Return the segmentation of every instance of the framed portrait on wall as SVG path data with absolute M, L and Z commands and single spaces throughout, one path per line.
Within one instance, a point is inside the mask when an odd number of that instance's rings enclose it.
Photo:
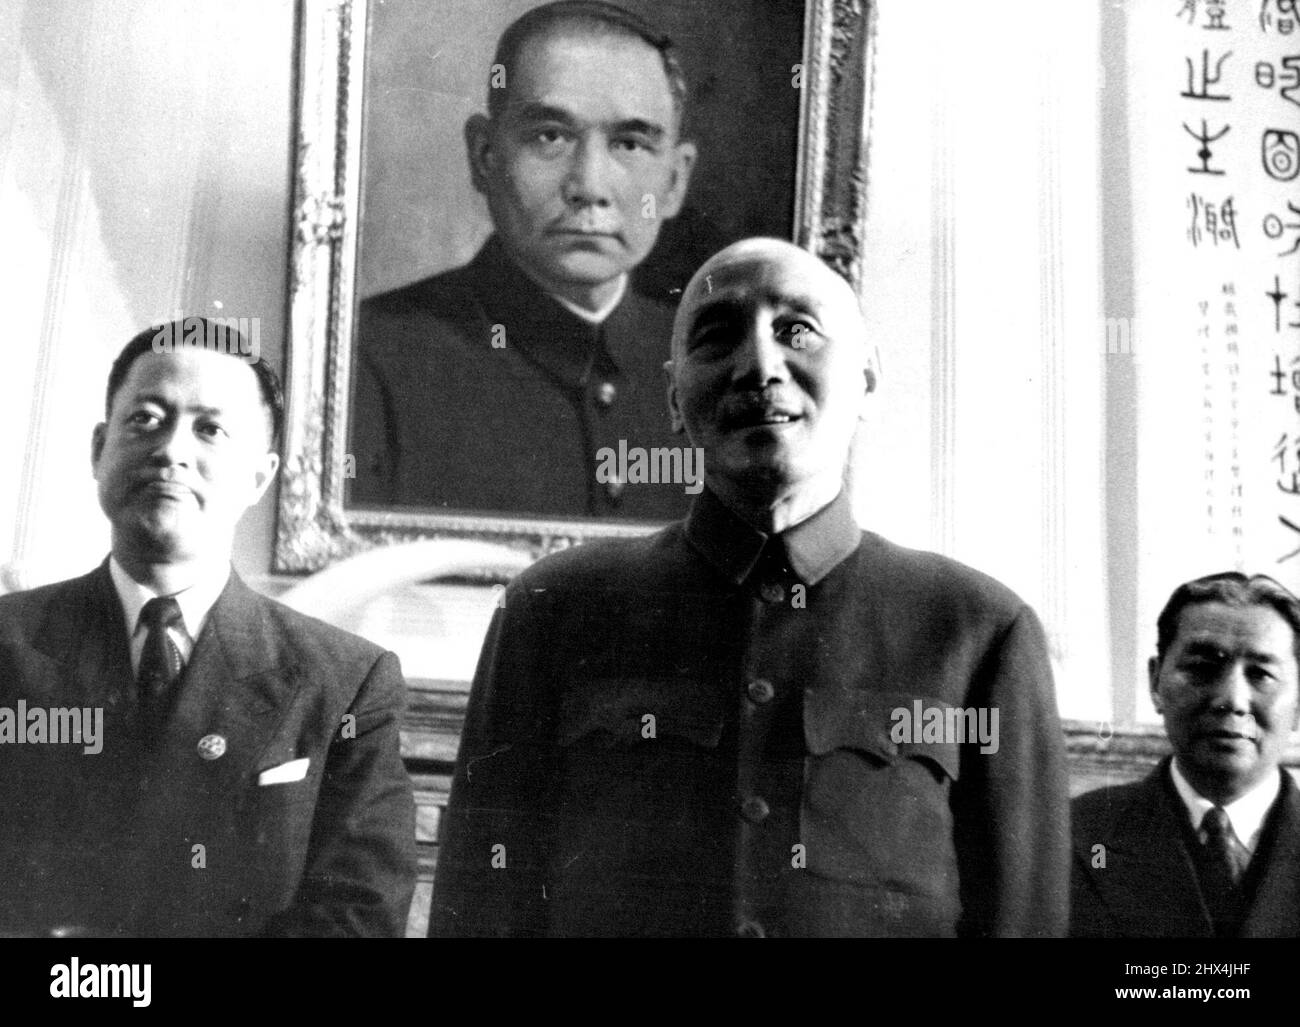
M 703 478 L 685 436 L 671 431 L 665 378 L 676 299 L 702 261 L 733 240 L 759 235 L 788 238 L 812 249 L 856 283 L 864 224 L 873 18 L 869 4 L 844 0 L 631 0 L 556 8 L 530 0 L 355 0 L 300 8 L 297 167 L 287 371 L 289 413 L 276 554 L 277 570 L 308 571 L 378 542 L 459 536 L 505 543 L 536 555 L 591 537 L 639 533 L 684 515 Z

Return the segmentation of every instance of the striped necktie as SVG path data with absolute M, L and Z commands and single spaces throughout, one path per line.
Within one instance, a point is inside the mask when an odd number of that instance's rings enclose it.
M 171 688 L 179 677 L 183 668 L 180 652 L 169 633 L 169 628 L 179 628 L 184 624 L 178 602 L 172 597 L 157 597 L 148 601 L 141 611 L 140 621 L 148 628 L 137 676 L 141 706 L 153 716 L 161 716 L 168 706 Z

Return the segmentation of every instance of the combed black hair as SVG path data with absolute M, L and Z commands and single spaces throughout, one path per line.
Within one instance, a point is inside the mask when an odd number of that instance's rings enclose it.
M 545 35 L 558 26 L 573 25 L 639 39 L 660 53 L 680 127 L 684 125 L 687 84 L 671 38 L 637 15 L 617 6 L 597 0 L 559 0 L 530 10 L 508 26 L 498 41 L 493 64 L 507 69 L 505 89 L 489 86 L 487 102 L 489 115 L 494 119 L 499 116 L 506 102 L 514 67 L 520 53 L 528 40 Z
M 1206 603 L 1222 603 L 1233 607 L 1264 606 L 1275 610 L 1291 627 L 1295 640 L 1294 648 L 1300 661 L 1300 599 L 1271 577 L 1260 574 L 1250 576 L 1234 571 L 1209 575 L 1182 584 L 1171 595 L 1157 621 L 1157 660 L 1162 661 L 1177 636 L 1182 611 L 1188 606 Z

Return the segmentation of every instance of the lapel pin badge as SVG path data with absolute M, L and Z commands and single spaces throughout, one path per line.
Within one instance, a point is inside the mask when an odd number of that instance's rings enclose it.
M 197 748 L 199 755 L 205 760 L 216 760 L 226 753 L 227 742 L 224 736 L 215 733 L 206 735 L 199 740 Z

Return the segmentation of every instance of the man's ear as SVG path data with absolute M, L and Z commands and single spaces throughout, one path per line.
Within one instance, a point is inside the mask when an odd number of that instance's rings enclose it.
M 1300 691 L 1297 695 L 1297 700 L 1295 704 L 1290 729 L 1293 732 L 1300 731 Z M 1300 655 L 1297 658 L 1297 666 L 1300 670 Z M 1300 690 L 1300 678 L 1297 681 L 1297 689 Z M 1294 652 L 1295 646 L 1292 647 Z
M 678 434 L 684 433 L 685 425 L 678 403 L 675 383 L 674 368 L 674 361 L 670 359 L 663 364 L 667 393 L 667 400 L 670 416 L 671 430 Z
M 673 148 L 672 161 L 669 184 L 663 196 L 658 199 L 660 219 L 666 220 L 676 216 L 682 208 L 697 156 L 697 148 L 692 142 L 679 142 Z
M 1157 713 L 1163 714 L 1163 699 L 1158 690 L 1160 662 L 1159 657 L 1153 656 L 1148 661 L 1149 688 L 1154 708 Z
M 474 114 L 465 122 L 464 135 L 472 184 L 478 193 L 488 195 L 488 182 L 491 176 L 493 154 L 491 147 L 492 123 L 488 117 L 482 114 Z
M 92 433 L 92 449 L 91 453 L 92 461 L 92 468 L 97 479 L 98 465 L 104 446 L 106 439 L 107 426 L 105 422 L 101 422 L 94 426 Z
M 274 479 L 280 465 L 280 458 L 277 453 L 269 451 L 262 455 L 254 469 L 254 480 L 253 491 L 248 506 L 253 506 L 261 499 Z
M 878 377 L 874 361 L 868 360 L 863 370 L 864 382 L 863 401 L 860 405 L 859 412 L 859 421 L 865 421 L 867 417 L 867 409 L 866 398 L 876 390 L 878 383 Z

